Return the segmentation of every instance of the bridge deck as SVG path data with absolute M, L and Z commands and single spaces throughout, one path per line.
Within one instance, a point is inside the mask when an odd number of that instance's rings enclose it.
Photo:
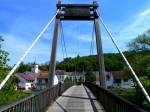
M 47 112 L 104 112 L 104 111 L 103 107 L 99 103 L 90 91 L 89 89 L 82 85 L 77 85 L 79 86 L 74 86 L 70 88 L 60 97 L 48 108 Z

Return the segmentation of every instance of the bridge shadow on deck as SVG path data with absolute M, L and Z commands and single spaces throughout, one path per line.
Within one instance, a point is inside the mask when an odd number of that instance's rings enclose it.
M 92 98 L 91 97 L 90 92 L 84 85 L 84 88 L 90 100 L 90 102 L 94 112 L 98 112 L 96 107 Z
M 64 112 L 68 112 L 67 111 L 61 104 L 56 101 L 56 103 Z
M 103 106 L 102 108 L 97 101 L 97 100 L 90 91 L 89 89 L 82 85 L 77 85 L 79 86 L 74 86 L 70 88 L 61 96 L 57 99 L 57 102 L 56 100 L 52 106 L 51 105 L 47 112 L 104 112 Z
M 74 96 L 62 95 L 62 97 L 75 98 L 81 99 L 92 100 L 96 100 L 96 98 L 92 98 L 80 97 Z
M 80 99 L 84 99 L 89 100 L 93 109 L 93 112 L 98 112 L 93 100 L 98 100 L 96 98 L 92 98 L 90 94 L 91 94 L 89 90 L 84 86 L 83 86 L 88 96 L 89 97 L 82 97 L 74 96 L 62 95 L 62 97 L 73 98 Z M 61 106 L 60 104 L 59 106 Z

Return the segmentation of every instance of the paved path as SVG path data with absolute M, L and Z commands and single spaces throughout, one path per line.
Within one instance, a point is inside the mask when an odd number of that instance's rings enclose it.
M 74 86 L 70 88 L 60 97 L 48 108 L 47 112 L 105 112 L 102 106 L 97 102 L 95 97 L 93 95 L 89 90 L 89 89 L 82 85 L 77 85 L 79 86 Z

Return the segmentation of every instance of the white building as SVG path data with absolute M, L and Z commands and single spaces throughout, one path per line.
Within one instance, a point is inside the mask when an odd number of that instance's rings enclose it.
M 35 88 L 36 89 L 41 89 L 39 90 L 47 88 L 48 84 L 48 72 L 40 72 L 39 67 L 38 69 L 38 64 L 33 63 L 35 64 L 32 65 L 31 72 L 21 73 L 16 73 L 16 76 L 19 80 L 19 82 L 17 86 L 18 89 L 22 89 L 27 90 Z M 58 80 L 57 76 L 55 74 L 54 78 L 54 82 L 53 85 L 57 85 L 59 81 Z
M 19 80 L 19 82 L 17 86 L 17 89 L 27 90 L 31 90 L 31 89 L 35 88 L 36 78 L 30 73 L 16 73 L 15 75 Z
M 129 75 L 123 71 L 108 71 L 110 72 L 105 72 L 106 76 L 106 84 L 109 89 L 109 87 L 120 88 L 132 88 L 134 85 L 133 80 L 127 76 Z M 99 85 L 99 72 L 95 72 L 96 76 L 96 84 Z
M 36 85 L 36 89 L 40 90 L 45 89 L 49 86 L 48 83 L 48 72 L 38 72 L 40 73 L 36 73 L 32 74 L 34 75 L 34 78 L 35 76 L 37 80 Z M 57 85 L 59 82 L 57 77 L 55 74 L 54 79 L 53 85 Z
M 64 81 L 67 77 L 67 75 L 65 71 L 63 70 L 56 70 L 55 73 L 57 77 L 59 82 L 64 82 Z
M 67 72 L 63 70 L 56 70 L 56 72 L 55 73 L 58 78 L 59 82 L 65 82 L 63 81 L 67 78 L 72 80 L 73 81 L 77 80 L 75 81 L 81 81 L 79 80 L 85 81 L 85 73 L 83 72 Z
M 85 79 L 85 72 L 66 72 L 67 77 L 73 81 L 76 80 L 78 83 L 81 79 L 84 83 Z
M 34 63 L 32 66 L 31 71 L 34 73 L 38 73 L 39 71 L 38 64 Z

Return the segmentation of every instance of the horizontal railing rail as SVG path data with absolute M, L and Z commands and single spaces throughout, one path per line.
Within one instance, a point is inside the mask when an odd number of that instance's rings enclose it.
M 44 112 L 47 108 L 49 106 L 55 101 L 57 97 L 61 95 L 64 91 L 73 85 L 73 83 L 63 83 L 65 84 L 58 83 L 60 84 L 56 85 L 53 87 L 49 89 L 46 89 L 38 93 L 25 98 L 10 104 L 0 108 L 0 112 Z
M 116 95 L 109 91 L 94 84 L 87 82 L 85 83 L 83 84 L 88 87 L 97 98 L 98 101 L 99 99 L 99 101 L 103 106 L 106 112 L 149 112 L 138 107 L 132 103 Z

